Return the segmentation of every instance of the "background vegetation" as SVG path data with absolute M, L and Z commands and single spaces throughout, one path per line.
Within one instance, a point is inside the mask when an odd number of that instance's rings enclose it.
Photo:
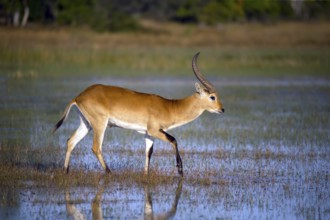
M 225 22 L 241 22 L 250 21 L 273 22 L 285 19 L 300 20 L 330 19 L 330 1 L 307 0 L 303 1 L 288 0 L 284 1 L 280 0 L 262 0 L 258 1 L 246 0 L 170 0 L 164 1 L 142 0 L 77 0 L 75 1 L 67 0 L 0 0 L 0 20 L 2 24 L 19 26 L 22 19 L 22 27 L 29 23 L 76 26 L 89 26 L 95 30 L 100 31 L 117 31 L 138 30 L 142 29 L 139 23 L 140 18 L 144 18 L 161 21 L 174 21 L 184 23 L 196 23 L 210 25 L 214 25 Z

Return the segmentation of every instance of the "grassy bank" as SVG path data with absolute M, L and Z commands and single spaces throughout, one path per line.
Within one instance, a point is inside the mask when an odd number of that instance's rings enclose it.
M 164 76 L 189 76 L 191 57 L 198 51 L 202 52 L 200 66 L 208 75 L 221 76 L 287 76 L 293 75 L 297 76 L 319 75 L 328 76 L 330 67 L 329 57 L 330 37 L 330 23 L 281 23 L 269 25 L 253 24 L 227 24 L 217 27 L 183 26 L 169 23 L 161 24 L 146 21 L 142 23 L 150 31 L 141 33 L 109 33 L 99 34 L 83 29 L 76 30 L 59 28 L 53 29 L 12 29 L 4 28 L 0 29 L 0 66 L 1 74 L 19 78 L 45 76 L 81 75 L 108 76 L 147 76 L 151 75 Z

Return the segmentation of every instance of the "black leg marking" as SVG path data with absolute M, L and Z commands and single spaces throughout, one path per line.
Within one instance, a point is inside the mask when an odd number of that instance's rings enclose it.
M 161 130 L 162 133 L 165 134 L 165 135 L 167 139 L 172 145 L 174 150 L 175 150 L 177 166 L 178 167 L 178 171 L 179 175 L 183 176 L 183 167 L 181 158 L 178 150 L 177 143 L 176 139 L 170 135 L 165 132 Z
M 151 156 L 153 152 L 153 145 L 149 150 L 148 155 L 150 161 Z

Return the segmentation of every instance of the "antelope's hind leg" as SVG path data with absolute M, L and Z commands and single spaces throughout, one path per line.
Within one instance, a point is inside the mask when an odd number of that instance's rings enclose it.
M 146 159 L 144 171 L 144 174 L 147 175 L 149 174 L 149 168 L 151 156 L 153 152 L 153 147 L 154 139 L 151 137 L 147 135 L 145 136 L 146 148 Z
M 87 134 L 90 129 L 90 127 L 86 125 L 86 124 L 80 116 L 80 124 L 76 131 L 73 134 L 68 140 L 67 143 L 67 148 L 65 160 L 64 166 L 64 170 L 67 174 L 69 171 L 69 164 L 71 153 L 75 147 Z
M 105 170 L 107 173 L 111 173 L 110 169 L 108 167 L 105 163 L 102 154 L 102 145 L 104 137 L 104 135 L 107 125 L 107 121 L 105 120 L 100 123 L 95 123 L 94 125 L 99 125 L 97 126 L 93 126 L 93 122 L 92 123 L 93 128 L 94 132 L 93 146 L 92 149 L 93 152 L 99 161 L 101 165 Z M 105 121 L 106 123 L 103 122 Z

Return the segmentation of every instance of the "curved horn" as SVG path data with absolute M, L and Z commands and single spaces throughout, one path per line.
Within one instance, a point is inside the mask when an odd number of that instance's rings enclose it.
M 214 87 L 201 73 L 198 68 L 197 63 L 197 59 L 200 53 L 199 51 L 198 53 L 196 53 L 192 60 L 192 65 L 193 71 L 198 80 L 201 82 L 210 93 L 215 92 L 215 88 Z

